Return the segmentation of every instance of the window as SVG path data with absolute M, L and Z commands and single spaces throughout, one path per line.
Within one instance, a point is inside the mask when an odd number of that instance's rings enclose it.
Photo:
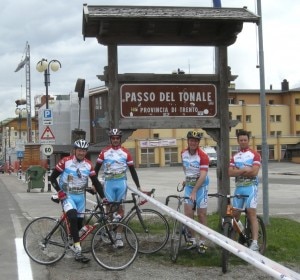
M 295 104 L 298 105 L 300 105 L 300 98 L 296 98 L 295 100 Z
M 246 122 L 249 123 L 251 122 L 251 115 L 246 115 Z
M 271 137 L 277 137 L 275 136 L 279 137 L 277 136 L 282 136 L 282 131 L 271 131 L 270 134 Z
M 269 100 L 269 104 L 271 105 L 274 104 L 274 100 Z
M 296 115 L 296 121 L 300 121 L 300 115 Z
M 239 146 L 235 145 L 233 146 L 232 147 L 231 156 L 232 156 L 239 151 L 240 147 L 239 149 Z
M 153 136 L 154 139 L 159 139 L 159 134 L 158 133 L 154 133 Z
M 152 166 L 150 165 L 155 163 L 155 161 L 154 148 L 145 148 L 141 149 L 141 164 L 147 165 L 148 167 Z
M 281 122 L 281 115 L 270 115 L 270 122 Z
M 268 158 L 269 160 L 273 160 L 275 158 L 274 154 L 275 155 L 274 149 L 274 145 L 269 145 L 268 148 L 269 146 L 268 154 Z M 258 153 L 262 154 L 262 147 L 261 145 L 257 145 L 257 148 L 256 149 Z
M 245 104 L 244 100 L 239 100 L 239 105 L 244 105 Z
M 171 165 L 173 163 L 178 163 L 178 152 L 177 148 L 167 148 L 163 149 L 165 150 L 165 165 Z
M 229 98 L 228 100 L 228 104 L 235 104 L 235 99 L 233 98 Z
M 300 131 L 296 131 L 296 135 L 299 136 L 300 136 Z
M 242 116 L 241 115 L 237 115 L 236 118 L 237 121 L 242 122 Z

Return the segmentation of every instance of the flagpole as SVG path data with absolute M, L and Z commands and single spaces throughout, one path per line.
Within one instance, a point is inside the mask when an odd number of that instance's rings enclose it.
M 259 59 L 260 81 L 260 95 L 261 115 L 261 119 L 262 141 L 262 175 L 263 197 L 263 217 L 265 224 L 269 224 L 269 206 L 268 183 L 268 151 L 267 136 L 266 113 L 266 105 L 265 82 L 264 59 L 263 40 L 262 23 L 262 19 L 261 0 L 257 0 L 257 11 L 260 18 L 258 28 L 259 50 Z

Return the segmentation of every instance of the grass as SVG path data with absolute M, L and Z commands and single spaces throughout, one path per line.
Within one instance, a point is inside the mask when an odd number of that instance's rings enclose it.
M 265 254 L 265 256 L 284 265 L 289 264 L 300 264 L 300 223 L 285 218 L 271 217 L 269 220 L 270 224 L 266 226 L 267 236 L 267 248 Z M 213 244 L 204 255 L 200 255 L 194 250 L 190 251 L 186 250 L 181 250 L 177 261 L 177 265 L 191 266 L 195 267 L 206 266 L 214 267 L 215 266 L 219 267 L 221 259 L 221 248 L 218 246 Z M 171 262 L 169 255 L 169 245 L 168 243 L 164 249 L 154 254 L 145 256 L 148 258 L 161 262 Z M 214 214 L 208 216 L 208 226 L 214 230 L 218 230 L 218 223 L 219 219 L 218 215 Z M 230 263 L 231 265 L 242 264 L 246 262 L 231 254 Z

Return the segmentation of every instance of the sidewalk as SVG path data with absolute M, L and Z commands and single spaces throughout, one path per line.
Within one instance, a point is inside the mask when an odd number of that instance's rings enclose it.
M 268 180 L 269 212 L 269 216 L 285 216 L 300 222 L 300 165 L 291 163 L 268 163 Z M 23 180 L 19 180 L 16 174 L 9 175 L 1 173 L 0 178 L 10 191 L 22 210 L 24 215 L 30 218 L 42 216 L 59 216 L 61 212 L 60 205 L 56 204 L 51 201 L 51 195 L 55 192 L 53 187 L 51 192 L 48 192 L 46 186 L 43 193 L 40 188 L 32 189 L 27 193 L 27 183 Z M 141 168 L 137 169 L 141 184 L 143 190 L 149 190 L 155 187 L 155 199 L 163 203 L 168 195 L 177 193 L 176 186 L 184 180 L 183 172 L 181 167 L 165 167 L 163 168 Z M 210 181 L 209 192 L 217 192 L 217 186 L 216 169 L 211 167 L 209 171 Z M 259 198 L 258 213 L 262 215 L 263 207 L 263 187 L 260 183 L 259 192 Z M 209 199 L 208 213 L 217 211 L 217 199 Z M 135 186 L 129 172 L 128 173 L 128 182 L 130 186 Z M 88 194 L 88 199 L 94 201 L 94 198 Z

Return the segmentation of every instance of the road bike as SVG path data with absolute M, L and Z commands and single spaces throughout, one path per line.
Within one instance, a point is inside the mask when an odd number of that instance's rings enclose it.
M 98 218 L 96 222 L 86 227 L 87 230 L 80 237 L 81 244 L 89 243 L 90 248 L 95 261 L 104 268 L 110 270 L 122 270 L 129 266 L 136 258 L 138 251 L 138 240 L 134 231 L 127 225 L 121 222 L 113 221 L 109 221 L 108 216 L 111 214 L 106 212 L 104 203 L 102 203 L 97 195 L 97 210 L 80 213 L 86 215 L 96 214 Z M 54 264 L 63 258 L 65 254 L 74 251 L 73 244 L 73 240 L 70 233 L 70 225 L 66 214 L 63 210 L 60 218 L 56 219 L 49 217 L 40 217 L 33 220 L 27 225 L 23 235 L 23 243 L 25 251 L 32 260 L 40 264 L 47 265 Z M 120 248 L 116 247 L 116 233 L 118 227 L 123 227 L 125 233 L 124 243 L 124 247 Z M 55 197 L 54 202 L 59 202 Z M 91 235 L 92 239 L 88 240 Z
M 112 202 L 110 206 L 110 212 L 116 213 L 118 209 L 118 206 L 122 204 L 134 204 L 119 221 L 126 225 L 135 232 L 139 243 L 138 250 L 140 253 L 149 254 L 154 253 L 160 250 L 165 246 L 168 241 L 169 237 L 169 224 L 166 218 L 162 214 L 155 210 L 141 207 L 143 205 L 148 201 L 146 199 L 142 199 L 135 193 L 131 193 L 132 199 L 127 199 L 120 202 Z M 98 220 L 97 213 L 98 205 L 95 205 L 94 209 L 90 216 L 87 216 L 86 224 L 92 221 Z M 154 196 L 155 188 L 150 191 L 142 191 L 149 196 Z M 111 219 L 114 217 L 111 215 Z M 124 232 L 126 233 L 127 228 Z
M 179 252 L 180 247 L 181 247 L 182 240 L 183 238 L 186 244 L 191 237 L 189 230 L 186 226 L 176 219 L 174 219 L 173 223 L 172 234 L 171 232 L 170 253 L 170 257 L 173 262 L 176 262 L 178 258 Z M 176 208 L 177 212 L 182 213 L 182 204 L 183 204 L 185 200 L 189 200 L 191 198 L 178 195 L 170 195 L 166 197 L 166 201 L 165 204 L 168 205 L 171 198 L 177 199 L 177 204 Z M 180 190 L 178 184 L 177 189 L 178 192 L 182 191 L 184 187 L 183 186 Z M 197 209 L 196 208 L 196 205 L 194 201 L 193 210 Z
M 252 240 L 252 233 L 251 228 L 250 221 L 247 216 L 247 208 L 241 209 L 234 208 L 231 203 L 231 198 L 244 198 L 249 196 L 239 194 L 233 195 L 217 193 L 208 194 L 209 197 L 213 197 L 222 198 L 226 199 L 226 214 L 222 217 L 221 221 L 222 231 L 223 235 L 247 247 L 250 247 Z M 258 230 L 258 239 L 259 253 L 264 254 L 266 247 L 267 238 L 265 225 L 262 218 L 257 214 Z M 225 273 L 228 271 L 229 255 L 229 251 L 223 248 L 221 261 L 222 267 L 222 272 Z M 240 217 L 239 221 L 237 221 L 233 214 L 233 210 L 238 211 L 242 214 Z

